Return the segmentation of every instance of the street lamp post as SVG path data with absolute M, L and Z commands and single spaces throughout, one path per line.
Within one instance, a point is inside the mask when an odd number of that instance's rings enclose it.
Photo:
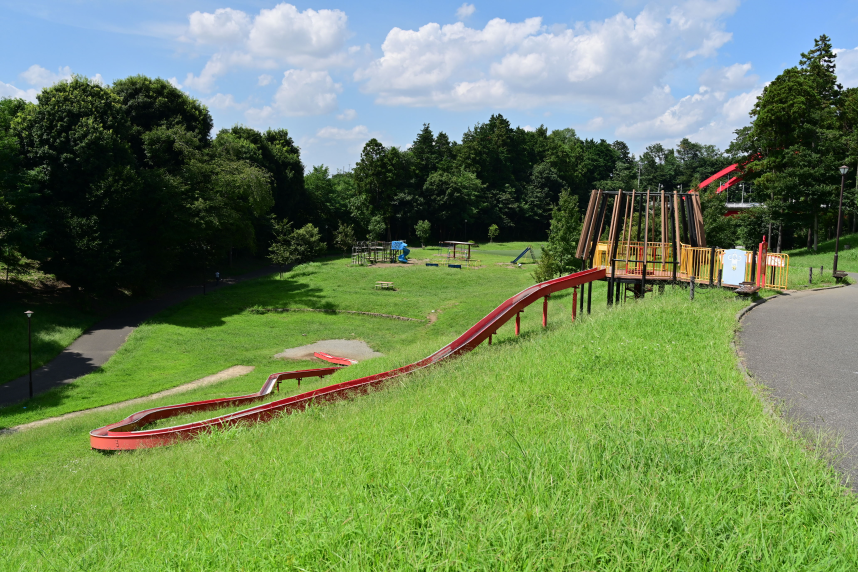
M 845 180 L 845 176 L 849 169 L 847 166 L 844 165 L 839 168 L 842 177 L 841 180 L 841 187 L 839 200 L 838 217 L 837 232 L 836 234 L 835 249 L 833 267 L 833 275 L 836 276 L 838 259 L 839 241 L 841 231 L 842 213 L 842 203 Z
M 29 310 L 24 312 L 28 320 L 28 343 L 29 365 L 29 398 L 32 399 L 33 397 L 33 389 L 32 366 L 32 347 L 31 324 L 31 317 L 34 312 Z

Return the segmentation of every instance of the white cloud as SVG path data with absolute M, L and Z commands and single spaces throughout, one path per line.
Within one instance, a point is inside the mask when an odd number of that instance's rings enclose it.
M 243 109 L 247 107 L 247 104 L 238 103 L 232 94 L 226 94 L 219 93 L 209 98 L 203 99 L 202 102 L 209 107 L 220 110 L 235 109 Z
M 41 88 L 50 86 L 62 81 L 71 79 L 72 75 L 71 68 L 67 66 L 58 69 L 58 73 L 54 73 L 38 65 L 34 64 L 24 72 L 20 74 L 20 77 L 29 84 L 37 88 Z
M 367 127 L 363 125 L 358 125 L 350 129 L 345 129 L 329 126 L 321 128 L 316 134 L 315 138 L 319 139 L 343 141 L 358 140 L 365 140 L 369 139 L 369 131 Z
M 382 46 L 383 55 L 356 71 L 355 76 L 364 92 L 375 94 L 377 102 L 392 105 L 429 106 L 458 109 L 482 106 L 526 108 L 550 104 L 631 105 L 663 82 L 667 74 L 691 58 L 712 57 L 732 36 L 723 29 L 723 20 L 735 11 L 739 0 L 687 0 L 668 9 L 657 3 L 647 5 L 633 18 L 621 13 L 601 21 L 576 24 L 570 28 L 545 26 L 541 18 L 532 18 L 516 23 L 494 18 L 482 30 L 470 28 L 461 22 L 449 25 L 427 24 L 416 30 L 391 29 Z
M 339 10 L 314 10 L 310 9 L 300 12 L 291 4 L 282 3 L 269 10 L 264 9 L 255 17 L 248 39 L 247 46 L 252 53 L 277 59 L 293 65 L 312 67 L 329 64 L 338 59 L 338 52 L 342 51 L 348 34 L 346 14 Z
M 699 78 L 700 85 L 719 91 L 730 91 L 740 89 L 747 89 L 756 85 L 759 81 L 759 76 L 755 75 L 747 75 L 752 68 L 752 64 L 750 62 L 743 64 L 737 63 L 727 67 L 713 68 L 707 69 Z
M 270 119 L 275 115 L 275 110 L 270 106 L 265 106 L 262 108 L 250 108 L 245 112 L 245 116 L 250 124 L 255 125 L 261 125 Z
M 273 80 L 273 76 L 272 76 L 268 74 L 263 74 L 258 77 L 258 85 L 261 86 L 266 86 L 270 84 Z
M 352 109 L 345 109 L 342 113 L 337 115 L 337 119 L 341 120 L 348 121 L 354 120 L 357 116 L 356 110 Z
M 194 12 L 189 17 L 188 35 L 200 43 L 220 45 L 235 44 L 244 41 L 251 29 L 251 19 L 245 12 L 228 8 L 218 9 L 213 13 Z
M 301 11 L 291 4 L 281 3 L 270 9 L 263 9 L 253 17 L 245 12 L 229 8 L 219 9 L 213 13 L 195 12 L 189 16 L 189 25 L 180 39 L 196 43 L 199 47 L 212 46 L 215 50 L 199 75 L 189 73 L 184 83 L 190 88 L 209 93 L 215 88 L 216 79 L 234 68 L 274 68 L 281 64 L 317 70 L 344 65 L 350 61 L 345 42 L 349 35 L 346 14 L 339 10 L 318 10 L 308 9 Z M 260 79 L 261 86 L 266 79 L 264 74 Z
M 98 84 L 106 86 L 107 84 L 104 80 L 100 73 L 97 73 L 89 79 Z
M 252 64 L 252 59 L 249 55 L 242 53 L 235 52 L 231 53 L 218 53 L 212 56 L 198 76 L 191 73 L 187 74 L 184 83 L 186 87 L 206 93 L 211 92 L 216 86 L 216 80 L 225 73 L 232 67 Z
M 246 116 L 250 122 L 259 123 L 274 115 L 289 116 L 303 116 L 320 115 L 330 113 L 337 109 L 337 94 L 342 92 L 342 84 L 335 83 L 327 72 L 298 69 L 294 69 L 284 72 L 282 83 L 278 88 L 271 105 L 260 108 L 253 108 L 247 111 Z
M 182 89 L 183 86 L 178 81 L 176 77 L 172 77 L 168 79 L 168 82 L 174 87 L 178 89 Z
M 0 82 L 0 98 L 20 98 L 35 103 L 36 101 L 36 96 L 40 90 L 36 89 L 31 89 L 23 90 L 18 88 L 11 84 Z
M 837 54 L 836 61 L 836 69 L 839 82 L 846 88 L 854 87 L 858 87 L 858 46 L 854 49 L 836 49 L 833 51 Z
M 459 21 L 465 20 L 475 13 L 476 9 L 474 5 L 468 3 L 464 3 L 456 10 L 456 15 Z

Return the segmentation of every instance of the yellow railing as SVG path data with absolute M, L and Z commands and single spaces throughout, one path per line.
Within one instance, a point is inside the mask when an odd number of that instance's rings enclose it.
M 617 247 L 617 256 L 609 256 L 610 246 L 606 241 L 600 241 L 594 254 L 594 267 L 611 268 L 611 259 L 616 258 L 616 271 L 618 275 L 641 275 L 643 264 L 635 261 L 647 260 L 647 277 L 672 277 L 672 245 L 664 243 L 649 243 L 646 248 L 647 254 L 645 259 L 643 242 L 619 243 Z M 680 256 L 677 279 L 688 280 L 693 276 L 696 282 L 708 283 L 710 279 L 717 280 L 719 270 L 723 270 L 723 249 L 714 249 L 714 260 L 713 249 L 680 244 Z M 765 280 L 764 287 L 784 290 L 788 287 L 789 255 L 785 254 L 769 253 L 765 261 Z M 752 252 L 745 251 L 747 259 L 745 277 L 746 283 L 751 281 L 752 267 Z M 757 270 L 758 276 L 763 265 L 759 264 Z

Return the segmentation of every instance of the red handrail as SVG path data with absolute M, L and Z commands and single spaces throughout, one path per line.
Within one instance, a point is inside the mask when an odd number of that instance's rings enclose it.
M 187 413 L 252 402 L 264 398 L 281 380 L 328 375 L 341 368 L 323 368 L 271 374 L 259 392 L 250 395 L 202 401 L 173 406 L 159 407 L 138 412 L 119 422 L 93 430 L 90 434 L 91 448 L 102 450 L 124 450 L 162 446 L 184 439 L 189 439 L 210 428 L 270 420 L 278 414 L 303 410 L 310 404 L 346 399 L 363 394 L 391 379 L 432 365 L 444 359 L 470 351 L 487 339 L 500 327 L 530 304 L 552 293 L 605 278 L 606 269 L 592 269 L 575 273 L 531 286 L 502 303 L 484 318 L 453 341 L 426 358 L 414 363 L 388 371 L 332 385 L 210 419 L 177 426 L 144 431 L 135 430 L 153 421 Z

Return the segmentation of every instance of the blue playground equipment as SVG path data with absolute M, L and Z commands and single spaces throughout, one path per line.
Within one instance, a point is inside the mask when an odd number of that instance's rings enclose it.
M 392 241 L 391 244 L 391 250 L 396 251 L 401 251 L 397 258 L 400 263 L 408 263 L 407 257 L 410 253 L 410 249 L 406 246 L 408 245 L 403 241 Z
M 525 250 L 520 253 L 512 262 L 512 265 L 516 263 L 523 257 L 530 252 L 530 257 L 533 262 L 537 262 L 534 255 L 532 246 L 528 246 Z

